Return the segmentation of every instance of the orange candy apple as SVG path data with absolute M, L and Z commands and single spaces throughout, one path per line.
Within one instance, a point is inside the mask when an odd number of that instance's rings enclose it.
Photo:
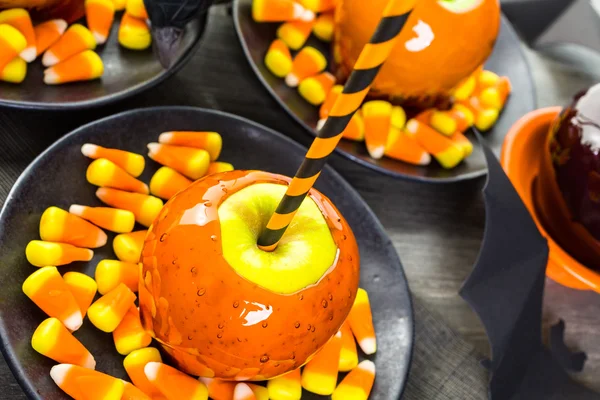
M 477 69 L 490 55 L 499 31 L 500 11 L 498 0 L 419 0 L 409 17 L 388 60 L 384 64 L 373 84 L 371 95 L 386 98 L 396 102 L 424 105 L 446 98 L 450 90 Z M 363 47 L 369 40 L 375 29 L 387 0 L 340 0 L 335 15 L 336 29 L 334 45 L 334 55 L 336 63 L 336 73 L 342 82 L 347 78 Z
M 280 175 L 257 171 L 232 171 L 207 176 L 176 195 L 167 203 L 150 229 L 142 253 L 143 265 L 140 282 L 140 308 L 143 326 L 154 334 L 179 369 L 192 375 L 243 380 L 263 380 L 280 375 L 303 365 L 337 332 L 349 313 L 357 292 L 359 275 L 359 254 L 354 236 L 346 221 L 329 199 L 314 189 L 310 191 L 277 248 L 272 252 L 263 252 L 255 244 L 291 180 Z

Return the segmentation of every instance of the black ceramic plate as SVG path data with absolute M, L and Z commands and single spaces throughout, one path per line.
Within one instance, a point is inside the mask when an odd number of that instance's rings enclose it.
M 265 66 L 263 60 L 269 46 L 276 35 L 276 30 L 279 24 L 259 23 L 254 22 L 251 15 L 252 0 L 234 0 L 233 12 L 236 29 L 243 48 L 249 62 L 259 79 L 282 107 L 312 135 L 315 135 L 315 129 L 318 119 L 318 108 L 311 105 L 302 98 L 295 89 L 287 87 L 283 80 L 274 76 Z M 520 41 L 510 24 L 503 18 L 500 33 L 493 53 L 486 64 L 486 68 L 499 74 L 508 76 L 513 84 L 513 93 L 495 127 L 484 135 L 493 151 L 499 154 L 504 136 L 512 124 L 523 115 L 535 108 L 535 95 L 528 65 L 521 49 Z M 488 171 L 482 150 L 473 135 L 467 134 L 475 147 L 473 154 L 454 169 L 446 170 L 434 162 L 428 166 L 422 167 L 414 166 L 384 157 L 380 160 L 374 160 L 369 156 L 363 143 L 358 143 L 342 139 L 336 150 L 346 157 L 364 166 L 393 177 L 430 182 L 453 182 L 482 176 Z M 326 54 L 330 53 L 329 45 L 311 36 L 308 43 Z
M 307 150 L 282 135 L 245 119 L 218 112 L 193 108 L 166 107 L 130 111 L 86 125 L 63 137 L 42 154 L 25 170 L 12 189 L 0 214 L 0 280 L 2 287 L 0 294 L 0 333 L 4 356 L 20 384 L 31 399 L 46 400 L 68 399 L 49 378 L 49 370 L 55 363 L 35 352 L 30 345 L 31 335 L 45 316 L 21 291 L 22 282 L 37 269 L 27 262 L 24 251 L 27 242 L 38 237 L 39 220 L 43 211 L 52 204 L 66 209 L 71 204 L 101 205 L 94 195 L 96 188 L 86 182 L 85 173 L 89 160 L 82 156 L 80 148 L 83 143 L 89 142 L 145 154 L 147 142 L 156 141 L 160 132 L 172 130 L 213 130 L 222 133 L 224 145 L 221 160 L 232 162 L 238 169 L 260 169 L 292 176 Z M 374 358 L 377 369 L 377 377 L 371 400 L 395 400 L 399 398 L 407 379 L 413 343 L 413 319 L 410 294 L 402 266 L 391 242 L 378 220 L 358 194 L 332 168 L 326 167 L 316 186 L 333 201 L 347 219 L 357 238 L 361 257 L 361 284 L 370 295 L 378 339 L 378 351 Z M 97 369 L 118 377 L 126 378 L 121 356 L 115 350 L 111 335 L 100 332 L 88 320 L 76 335 L 97 359 Z M 110 245 L 113 236 L 109 234 L 109 244 L 97 250 L 92 262 L 59 267 L 63 273 L 69 270 L 83 271 L 92 276 L 96 264 L 103 258 L 115 258 Z M 149 160 L 141 179 L 147 183 L 159 165 Z M 308 393 L 303 399 L 319 398 Z
M 128 50 L 118 44 L 118 30 L 122 13 L 118 13 L 115 18 L 109 38 L 105 44 L 97 47 L 96 51 L 104 62 L 104 73 L 101 79 L 85 82 L 79 82 L 60 85 L 46 85 L 43 81 L 43 67 L 39 58 L 28 66 L 27 76 L 21 84 L 0 83 L 0 105 L 32 109 L 75 109 L 99 106 L 134 95 L 159 83 L 174 73 L 189 60 L 205 29 L 207 13 L 189 23 L 186 29 L 183 41 L 172 67 L 167 70 L 162 67 L 151 48 L 143 51 Z

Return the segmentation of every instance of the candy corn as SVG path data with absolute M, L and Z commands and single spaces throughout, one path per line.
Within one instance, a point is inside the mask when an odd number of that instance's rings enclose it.
M 305 366 L 302 372 L 302 377 L 301 382 L 303 388 L 311 392 L 322 395 L 331 395 L 336 387 L 338 372 L 339 359 L 341 348 L 341 333 L 337 332 L 323 347 Z
M 299 50 L 303 46 L 310 35 L 315 21 L 289 21 L 282 24 L 277 30 L 277 37 L 285 42 L 290 49 Z
M 315 76 L 309 77 L 301 81 L 298 88 L 299 92 L 303 98 L 313 105 L 319 105 L 323 103 L 327 95 L 334 85 L 335 83 L 335 77 L 328 72 L 324 72 Z
M 149 189 L 146 184 L 134 178 L 123 169 L 107 159 L 102 158 L 93 161 L 88 167 L 86 174 L 87 181 L 95 186 L 106 187 L 145 194 L 149 194 Z
M 440 134 L 430 127 L 414 119 L 410 119 L 406 125 L 405 132 L 410 136 L 416 139 L 419 144 L 439 162 L 442 167 L 449 169 L 457 165 L 463 158 L 463 151 L 448 138 Z
M 81 205 L 70 205 L 69 212 L 91 222 L 100 227 L 118 233 L 125 233 L 130 232 L 133 230 L 135 223 L 135 216 L 131 211 L 105 207 L 89 207 Z
M 125 315 L 133 304 L 136 298 L 135 294 L 124 284 L 121 283 L 115 288 L 100 298 L 91 305 L 88 310 L 88 318 L 97 328 L 105 332 L 112 332 L 116 329 L 123 319 Z
M 365 140 L 367 149 L 371 157 L 378 159 L 383 157 L 391 124 L 391 120 L 392 106 L 389 102 L 380 100 L 375 100 L 364 103 L 362 107 L 362 114 L 365 126 Z
M 66 30 L 68 25 L 66 21 L 62 19 L 56 19 L 47 21 L 35 26 L 34 30 L 36 41 L 36 56 L 40 55 L 58 40 Z
M 120 400 L 150 400 L 152 399 L 138 388 L 129 382 L 123 381 L 125 386 L 124 387 L 124 391 L 122 396 Z
M 337 0 L 300 0 L 301 4 L 308 9 L 316 13 L 320 13 L 326 11 L 334 9 L 337 3 Z
M 234 168 L 232 164 L 225 162 L 211 162 L 208 169 L 207 174 L 208 175 L 215 173 L 225 172 L 234 170 Z
M 43 212 L 40 222 L 40 236 L 42 240 L 50 242 L 58 242 L 67 243 L 79 247 L 95 248 L 100 247 L 106 244 L 107 238 L 106 234 L 101 229 L 79 217 L 57 207 L 49 207 Z
M 323 54 L 318 50 L 311 46 L 307 46 L 301 49 L 293 59 L 291 71 L 285 79 L 287 85 L 291 87 L 296 87 L 304 79 L 322 72 L 327 67 L 327 61 Z
M 115 7 L 112 0 L 86 0 L 85 3 L 86 16 L 87 24 L 97 44 L 104 44 L 108 37 L 114 19 Z
M 136 18 L 143 19 L 147 19 L 149 18 L 144 4 L 144 0 L 127 0 L 126 5 L 126 13 Z
M 375 332 L 373 322 L 371 309 L 367 292 L 363 289 L 359 288 L 352 308 L 347 320 L 356 339 L 363 352 L 368 355 L 374 354 L 377 349 Z
M 82 273 L 72 271 L 64 274 L 63 279 L 67 285 L 70 291 L 73 295 L 80 309 L 82 316 L 85 316 L 89 307 L 92 303 L 97 291 L 97 284 L 92 278 Z
M 255 397 L 256 397 L 256 400 L 269 400 L 269 393 L 267 388 L 258 384 L 246 383 L 250 388 L 253 392 Z
M 91 369 L 95 368 L 96 364 L 95 360 L 91 353 L 73 335 L 63 324 L 58 318 L 48 318 L 41 323 L 37 328 L 34 333 L 31 340 L 32 346 L 37 352 L 59 363 L 65 363 L 72 364 Z
M 146 49 L 151 45 L 152 39 L 150 30 L 145 20 L 138 19 L 126 13 L 124 13 L 119 27 L 118 38 L 120 44 L 125 47 L 132 50 L 142 50 Z
M 66 31 L 44 54 L 42 58 L 43 65 L 47 67 L 57 64 L 73 56 L 86 50 L 93 50 L 96 46 L 96 42 L 94 37 L 90 30 L 80 24 L 75 24 L 70 26 Z
M 162 362 L 162 360 L 159 352 L 156 348 L 148 347 L 133 351 L 126 356 L 123 362 L 124 367 L 133 384 L 149 396 L 154 398 L 160 396 L 160 392 L 147 378 L 144 372 L 144 368 L 148 362 Z
M 124 169 L 126 172 L 134 177 L 139 177 L 143 172 L 145 165 L 145 160 L 142 155 L 118 149 L 106 148 L 93 144 L 86 143 L 82 146 L 81 150 L 83 155 L 90 158 L 95 159 L 103 158 L 111 161 L 115 164 Z
M 451 136 L 458 129 L 458 125 L 454 118 L 447 112 L 436 110 L 432 112 L 430 120 L 430 126 L 432 127 L 440 133 L 444 134 L 446 136 Z
M 369 360 L 364 360 L 345 377 L 332 394 L 332 400 L 367 400 L 373 387 L 375 376 L 375 366 L 373 362 Z
M 391 118 L 391 125 L 396 128 L 401 130 L 402 129 L 403 129 L 406 123 L 406 114 L 404 109 L 400 106 L 394 106 L 392 107 Z
M 19 55 L 27 46 L 27 41 L 23 34 L 13 27 L 7 24 L 0 24 L 0 70 L 3 70 L 9 62 Z
M 496 84 L 500 78 L 497 74 L 491 71 L 486 70 L 482 70 L 477 77 L 477 86 L 480 88 L 484 88 L 492 86 Z
M 53 366 L 50 371 L 50 375 L 53 380 L 63 391 L 76 400 L 120 400 L 124 390 L 124 381 L 102 373 L 93 370 L 70 364 L 61 364 Z
M 166 166 L 170 167 L 191 179 L 195 180 L 200 178 L 205 175 L 208 169 L 210 158 L 209 154 L 206 150 L 187 147 L 177 146 L 155 143 L 149 143 L 148 146 L 149 151 L 148 156 L 155 161 Z
M 206 150 L 209 154 L 211 162 L 217 160 L 222 150 L 222 139 L 220 134 L 216 132 L 190 131 L 173 131 L 171 132 L 164 132 L 159 137 L 159 143 L 178 146 L 191 147 Z
M 271 400 L 300 400 L 302 395 L 301 374 L 300 368 L 299 368 L 280 376 L 272 379 L 267 382 L 267 388 Z
M 27 43 L 25 49 L 20 52 L 20 56 L 24 61 L 29 62 L 33 61 L 36 57 L 36 37 L 30 16 L 27 10 L 20 8 L 12 8 L 0 12 L 0 24 L 7 24 L 17 29 L 24 37 Z
M 356 141 L 365 141 L 365 128 L 364 121 L 360 113 L 356 112 L 352 117 L 348 124 L 342 133 L 343 138 Z
M 112 0 L 112 1 L 114 5 L 115 11 L 120 11 L 126 9 L 127 1 L 128 0 Z
M 512 89 L 509 79 L 506 77 L 502 77 L 493 85 L 483 89 L 479 94 L 479 98 L 482 105 L 486 107 L 498 109 L 498 110 L 503 108 L 507 98 L 510 93 Z
M 317 18 L 313 27 L 313 32 L 317 38 L 323 41 L 328 42 L 332 40 L 334 29 L 334 22 L 333 13 L 326 13 L 322 14 Z
M 96 192 L 96 196 L 103 202 L 113 207 L 130 211 L 135 215 L 135 220 L 146 227 L 150 226 L 162 208 L 164 202 L 156 197 L 137 193 L 131 193 L 119 190 L 108 188 L 99 188 Z
M 188 187 L 193 182 L 188 179 L 176 171 L 168 167 L 162 167 L 156 171 L 156 172 L 151 179 L 150 184 L 150 192 L 156 196 L 167 200 L 174 196 L 178 192 Z
M 340 329 L 342 335 L 341 340 L 341 348 L 338 367 L 339 371 L 345 372 L 351 370 L 358 365 L 358 357 L 355 339 L 350 327 L 349 323 L 345 322 Z
M 282 78 L 289 74 L 292 68 L 292 57 L 288 46 L 281 39 L 275 39 L 271 44 L 265 56 L 265 60 L 264 61 L 267 68 L 276 76 Z
M 207 387 L 208 393 L 209 398 L 216 400 L 229 400 L 233 399 L 236 383 L 229 381 L 224 381 L 219 379 L 211 378 L 200 377 L 199 380 Z
M 72 331 L 78 330 L 82 323 L 82 314 L 76 300 L 61 276 L 58 272 L 56 267 L 48 266 L 39 269 L 28 277 L 24 282 L 22 288 L 23 292 L 41 309 L 50 317 L 54 317 L 61 321 L 66 327 Z
M 241 382 L 237 384 L 236 384 L 233 395 L 233 400 L 256 400 L 256 396 L 255 396 L 253 391 L 252 390 L 246 383 Z
M 101 77 L 104 71 L 104 66 L 100 57 L 93 51 L 87 50 L 69 58 L 49 68 L 44 71 L 44 81 L 46 84 L 53 85 L 71 82 L 93 80 Z
M 165 364 L 158 362 L 148 362 L 144 368 L 145 375 L 151 383 L 155 385 L 164 396 L 169 400 L 179 400 L 183 399 L 190 400 L 204 400 L 208 399 L 208 392 L 206 386 L 201 382 Z
M 308 10 L 300 4 L 292 0 L 256 0 L 252 2 L 252 13 L 253 19 L 257 22 L 279 22 L 296 20 L 311 21 L 315 18 L 314 12 Z
M 431 161 L 431 156 L 419 144 L 415 139 L 394 126 L 391 126 L 384 154 L 388 157 L 415 165 L 428 165 Z
M 491 129 L 496 122 L 499 116 L 499 110 L 490 108 L 488 109 L 483 109 L 479 111 L 476 115 L 474 124 L 479 130 L 484 131 Z
M 27 64 L 22 58 L 16 57 L 2 68 L 0 71 L 0 80 L 5 82 L 16 83 L 21 83 L 25 79 L 27 72 Z
M 141 324 L 138 308 L 134 305 L 132 305 L 123 318 L 121 322 L 113 332 L 113 339 L 117 350 L 121 355 L 126 355 L 136 350 L 149 346 L 152 340 L 152 338 L 144 329 Z
M 80 248 L 73 246 L 69 244 L 48 242 L 36 240 L 31 240 L 26 247 L 26 256 L 28 261 L 33 265 L 39 267 L 54 265 L 56 266 L 63 265 L 78 261 L 90 261 L 93 256 L 93 251 L 88 249 Z
M 454 118 L 457 123 L 457 129 L 463 132 L 467 129 L 471 127 L 474 123 L 475 117 L 471 109 L 461 104 L 456 103 L 450 111 L 450 115 Z
M 450 138 L 453 142 L 461 148 L 463 152 L 463 157 L 467 157 L 472 153 L 473 149 L 473 145 L 465 135 L 459 131 L 456 131 Z
M 134 292 L 138 292 L 138 287 L 139 269 L 137 264 L 115 260 L 101 260 L 98 264 L 95 270 L 95 281 L 97 284 L 99 294 L 105 294 L 116 287 L 122 282 Z
M 319 116 L 322 121 L 327 118 L 335 102 L 341 93 L 343 89 L 343 85 L 334 85 L 328 93 L 325 100 L 322 104 L 319 110 Z
M 139 262 L 143 245 L 147 232 L 146 230 L 142 230 L 129 233 L 118 234 L 113 241 L 113 249 L 119 260 L 132 263 L 136 263 Z
M 463 101 L 468 99 L 473 93 L 476 87 L 477 81 L 475 76 L 471 75 L 462 82 L 454 89 L 453 94 L 454 98 L 459 101 Z

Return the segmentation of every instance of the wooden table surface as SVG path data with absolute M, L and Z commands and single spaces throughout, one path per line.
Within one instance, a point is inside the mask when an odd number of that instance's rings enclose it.
M 371 172 L 335 155 L 330 162 L 360 193 L 380 219 L 387 230 L 403 262 L 413 294 L 448 324 L 485 354 L 489 353 L 486 336 L 478 319 L 457 293 L 477 257 L 483 233 L 485 212 L 481 194 L 484 179 L 450 185 L 428 185 L 395 180 Z M 0 122 L 40 135 L 38 139 L 16 136 L 13 140 L 23 142 L 31 151 L 14 155 L 10 150 L 11 143 L 0 143 L 0 168 L 13 169 L 15 176 L 38 153 L 63 134 L 85 122 L 123 110 L 150 105 L 191 105 L 217 109 L 241 115 L 282 132 L 308 146 L 310 137 L 283 112 L 254 76 L 243 56 L 230 19 L 223 7 L 213 9 L 205 39 L 190 63 L 164 84 L 132 99 L 101 109 L 64 113 L 0 110 Z M 584 371 L 575 378 L 600 391 L 600 296 L 594 293 L 573 291 L 547 280 L 545 303 L 545 325 L 554 322 L 560 317 L 567 321 L 566 337 L 568 345 L 588 352 L 588 360 Z M 536 82 L 539 106 L 563 104 L 576 92 L 597 80 L 588 66 L 591 59 L 586 55 L 568 65 L 549 58 L 526 50 Z M 24 395 L 4 361 L 0 358 L 0 385 L 3 399 L 25 399 Z M 7 189 L 13 182 L 0 182 L 0 188 Z M 579 52 L 569 52 L 569 56 L 580 56 Z

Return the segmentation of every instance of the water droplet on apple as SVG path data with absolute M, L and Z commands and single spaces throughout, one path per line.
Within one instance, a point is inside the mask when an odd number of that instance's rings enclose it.
M 237 308 L 239 307 L 239 303 L 238 301 L 234 301 L 233 306 L 233 308 Z
M 262 324 L 263 329 L 264 328 L 267 328 L 268 324 L 265 320 Z
M 296 357 L 295 353 L 292 353 L 291 359 L 294 360 Z
M 221 339 L 223 337 L 223 333 L 221 332 L 220 331 L 217 335 L 217 338 Z
M 301 322 L 297 322 L 294 324 L 295 328 L 299 328 L 301 324 L 299 323 Z
M 280 363 L 278 362 L 274 364 L 274 367 L 279 367 L 280 365 Z
M 211 235 L 210 237 L 212 241 L 216 241 L 217 240 L 217 236 L 215 235 Z
M 237 341 L 241 343 L 242 342 L 244 341 L 239 337 L 237 337 Z
M 329 315 L 329 319 L 331 322 L 334 318 L 334 314 L 332 311 Z
M 312 326 L 310 325 L 312 324 L 308 324 L 307 326 L 307 330 L 310 331 Z
M 345 235 L 344 234 L 342 238 L 344 239 L 342 240 L 347 240 L 347 236 Z
M 161 235 L 160 238 L 160 242 L 164 242 L 165 239 L 166 241 L 167 234 L 165 233 Z
M 268 355 L 264 355 L 260 358 L 260 362 L 263 363 L 265 363 L 269 361 L 269 359 L 270 359 Z
M 316 328 L 314 325 L 311 330 L 311 332 L 315 332 Z
M 333 301 L 333 296 L 330 292 L 329 296 L 329 300 L 332 301 Z
M 190 271 L 194 277 L 195 276 L 197 275 L 197 268 L 195 267 L 192 267 L 190 270 Z
M 218 328 L 221 329 L 225 328 L 224 327 L 224 325 L 222 322 L 218 324 Z
M 349 255 L 348 258 L 349 261 L 352 261 L 353 259 L 351 255 Z
M 299 300 L 303 300 L 304 297 L 303 294 L 300 294 L 299 296 Z
M 323 308 L 327 308 L 328 306 L 328 302 L 325 300 L 323 300 L 322 303 L 321 302 Z
M 187 339 L 191 341 L 193 338 L 192 336 L 187 336 Z
M 206 292 L 206 289 L 205 288 L 201 288 L 197 291 L 197 295 L 199 296 L 203 296 Z

